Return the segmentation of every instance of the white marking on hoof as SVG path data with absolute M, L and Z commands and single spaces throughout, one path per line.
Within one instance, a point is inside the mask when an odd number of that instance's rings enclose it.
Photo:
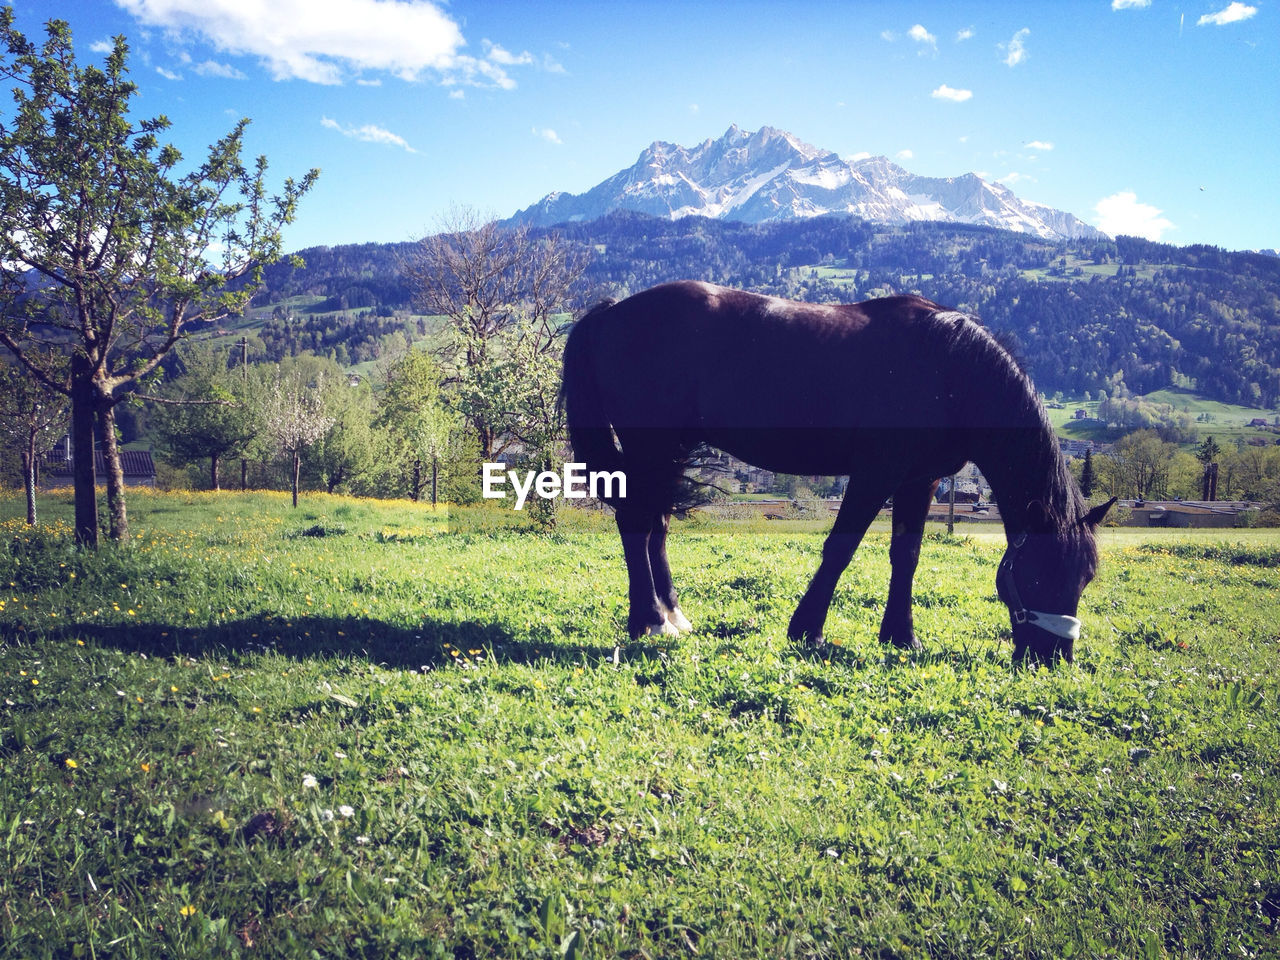
M 654 636 L 653 635 L 675 636 L 679 635 L 680 630 L 669 621 L 665 619 L 660 625 L 650 625 L 645 628 L 644 635 Z
M 679 633 L 687 633 L 693 631 L 693 625 L 678 606 L 666 612 L 667 621 L 673 625 Z

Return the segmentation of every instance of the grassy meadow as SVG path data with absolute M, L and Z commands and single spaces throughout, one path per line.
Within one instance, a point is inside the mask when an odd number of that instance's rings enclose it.
M 71 545 L 69 496 L 43 497 L 41 527 L 26 528 L 18 495 L 0 503 L 0 957 L 1142 957 L 1280 957 L 1280 535 L 1273 531 L 1105 531 L 1101 576 L 1085 594 L 1076 666 L 1011 672 L 1007 616 L 992 586 L 1004 542 L 999 530 L 927 538 L 915 592 L 923 655 L 888 654 L 875 639 L 888 577 L 887 532 L 874 529 L 838 589 L 821 655 L 791 648 L 785 625 L 818 560 L 823 534 L 812 524 L 678 522 L 670 550 L 692 636 L 614 648 L 625 622 L 625 573 L 609 516 L 572 512 L 552 536 L 491 527 L 481 514 L 309 494 L 295 511 L 284 494 L 131 493 L 132 542 L 86 554 Z

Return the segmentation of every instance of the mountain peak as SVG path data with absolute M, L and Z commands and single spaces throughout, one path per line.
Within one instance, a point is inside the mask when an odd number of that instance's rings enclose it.
M 830 151 L 808 144 L 784 129 L 767 126 L 748 132 L 734 123 L 720 138 L 689 147 L 657 140 L 642 151 L 636 163 L 583 194 L 553 193 L 513 216 L 511 222 L 547 226 L 562 222 L 589 220 L 620 208 L 674 219 L 692 215 L 749 222 L 803 218 L 843 212 L 878 222 L 899 223 L 922 220 L 966 222 L 1019 231 L 1050 239 L 1105 236 L 1066 212 L 1018 199 L 1005 185 L 987 182 L 972 172 L 944 179 L 917 176 L 883 156 L 847 161 Z

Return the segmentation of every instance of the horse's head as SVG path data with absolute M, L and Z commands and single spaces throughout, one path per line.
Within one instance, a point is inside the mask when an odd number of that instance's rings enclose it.
M 1074 658 L 1074 642 L 1079 636 L 1081 624 L 1076 615 L 1081 594 L 1097 572 L 1097 551 L 1094 531 L 1114 502 L 1114 498 L 1071 523 L 1063 525 L 1054 522 L 1041 503 L 1035 502 L 1029 506 L 1027 529 L 1013 536 L 998 569 L 996 581 L 998 596 L 1009 609 L 1013 632 L 1015 665 L 1027 661 L 1052 665 L 1059 657 L 1071 663 Z

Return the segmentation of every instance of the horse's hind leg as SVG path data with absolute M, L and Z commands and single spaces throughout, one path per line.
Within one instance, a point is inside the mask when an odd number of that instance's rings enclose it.
M 666 543 L 671 515 L 664 513 L 656 516 L 652 524 L 648 545 L 649 560 L 656 596 L 668 622 L 680 632 L 692 631 L 692 625 L 679 606 L 677 594 L 674 587 L 666 551 Z
M 912 594 L 913 578 L 918 564 L 923 533 L 929 505 L 937 488 L 937 481 L 910 481 L 894 492 L 893 527 L 889 552 L 891 565 L 889 592 L 879 636 L 881 640 L 903 649 L 920 650 L 921 645 L 914 632 L 912 613 Z
M 803 641 L 815 647 L 823 643 L 823 628 L 836 585 L 884 500 L 883 496 L 869 496 L 857 493 L 852 481 L 832 529 L 824 544 L 821 563 L 790 621 L 788 636 L 794 641 Z

